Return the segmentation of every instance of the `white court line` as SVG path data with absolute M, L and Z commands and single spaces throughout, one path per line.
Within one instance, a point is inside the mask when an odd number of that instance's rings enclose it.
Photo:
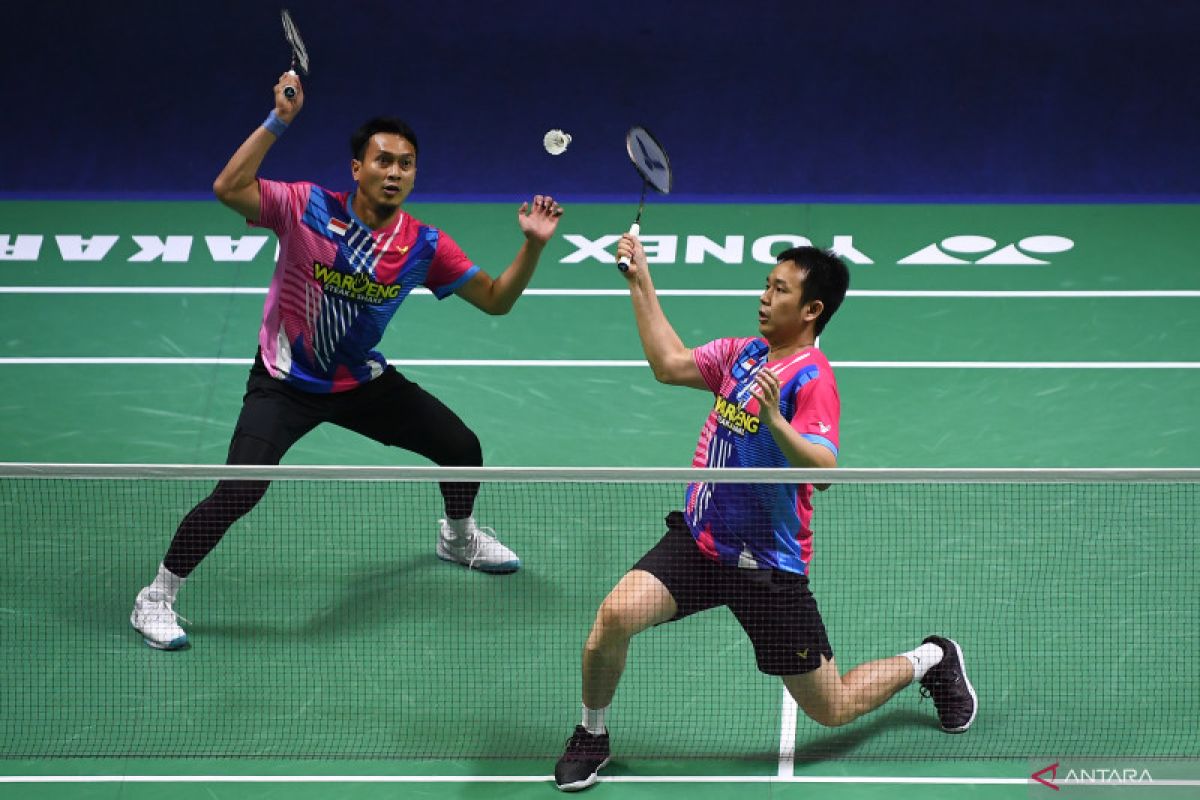
M 1188 298 L 1200 298 L 1200 290 L 852 290 L 847 293 L 851 297 L 896 298 Z M 221 287 L 115 286 L 92 287 L 84 286 L 0 286 L 0 294 L 65 294 L 76 295 L 99 294 L 155 295 L 266 295 L 267 287 Z M 531 288 L 524 291 L 523 295 L 551 297 L 628 297 L 629 291 L 624 289 Z M 659 289 L 656 294 L 667 297 L 758 297 L 762 291 L 754 289 Z M 428 289 L 420 287 L 413 290 L 412 295 L 433 296 Z
M 472 775 L 450 776 L 388 775 L 86 775 L 55 776 L 51 775 L 0 776 L 0 784 L 141 783 L 548 783 L 554 779 L 549 775 Z M 783 784 L 882 784 L 917 785 L 1033 785 L 1031 778 L 870 776 L 750 776 L 607 776 L 598 778 L 600 783 L 663 783 L 686 784 L 752 783 Z M 1200 780 L 1163 779 L 1137 783 L 1138 788 L 1169 787 L 1200 787 Z M 1082 780 L 1056 780 L 1056 785 L 1104 785 Z
M 796 702 L 784 685 L 782 692 L 779 757 L 777 777 L 782 778 L 789 778 L 794 776 L 794 761 L 798 707 Z
M 1096 370 L 1120 369 L 1125 370 L 1185 370 L 1200 369 L 1200 361 L 1126 362 L 952 361 L 831 361 L 831 366 L 842 369 L 866 368 L 873 369 L 1063 369 Z M 644 368 L 649 365 L 643 360 L 502 359 L 395 359 L 388 362 L 396 367 L 459 367 L 610 368 Z M 247 358 L 165 357 L 0 357 L 0 366 L 31 365 L 91 365 L 250 366 L 254 360 Z
M 515 783 L 552 782 L 552 775 L 516 776 L 494 775 L 434 776 L 384 775 L 98 775 L 94 776 L 0 776 L 0 783 L 113 783 L 120 782 L 141 783 L 176 782 L 197 783 L 446 783 Z M 808 776 L 779 777 L 775 776 L 605 776 L 598 779 L 602 783 L 839 783 L 984 785 L 989 784 L 1022 784 L 1032 782 L 1026 778 Z

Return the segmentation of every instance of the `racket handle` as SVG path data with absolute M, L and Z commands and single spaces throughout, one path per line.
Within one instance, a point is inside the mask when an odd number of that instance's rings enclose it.
M 293 99 L 296 95 L 296 91 L 295 87 L 289 85 L 284 87 L 283 94 L 288 99 Z M 298 76 L 294 69 L 288 71 L 288 75 L 295 77 Z
M 630 264 L 629 259 L 622 257 L 618 262 L 618 268 L 622 273 L 627 272 Z M 635 237 L 640 235 L 640 224 L 636 222 L 631 225 L 629 230 L 629 234 L 635 236 Z

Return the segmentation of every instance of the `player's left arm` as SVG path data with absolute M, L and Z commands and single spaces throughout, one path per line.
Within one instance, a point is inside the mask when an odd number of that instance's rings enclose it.
M 835 468 L 837 464 L 837 454 L 825 445 L 805 439 L 780 412 L 780 380 L 770 369 L 761 369 L 755 377 L 756 387 L 754 394 L 759 399 L 760 417 L 792 467 L 801 468 Z M 816 487 L 820 489 L 828 488 L 827 483 Z
M 527 287 L 533 275 L 544 247 L 553 236 L 563 212 L 562 207 L 549 196 L 537 195 L 531 205 L 524 202 L 518 211 L 518 222 L 525 239 L 513 262 L 495 280 L 481 269 L 456 292 L 473 305 L 489 314 L 498 315 L 506 314 Z

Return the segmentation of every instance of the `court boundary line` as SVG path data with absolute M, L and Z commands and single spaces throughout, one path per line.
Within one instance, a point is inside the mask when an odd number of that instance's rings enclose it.
M 552 775 L 477 775 L 455 776 L 440 775 L 424 776 L 396 775 L 75 775 L 67 776 L 19 775 L 15 776 L 0 776 L 0 784 L 149 783 L 384 783 L 548 783 L 554 780 Z M 865 784 L 920 785 L 1034 785 L 1031 778 L 1015 778 L 924 776 L 749 776 L 603 776 L 598 779 L 600 783 L 669 783 L 692 784 L 743 783 L 790 784 Z M 1151 780 L 1146 782 L 1102 784 L 1080 779 L 1060 780 L 1054 782 L 1060 786 L 1085 786 L 1200 787 L 1200 780 L 1178 779 Z
M 1005 361 L 830 361 L 831 367 L 843 369 L 1020 369 L 1133 370 L 1200 370 L 1200 361 L 1123 361 L 1101 362 Z M 45 357 L 0 357 L 0 366 L 249 366 L 255 362 L 250 358 L 200 357 L 126 357 L 49 356 Z M 591 368 L 648 368 L 648 363 L 641 359 L 608 360 L 600 359 L 389 359 L 388 363 L 397 367 Z
M 930 298 L 943 299 L 966 298 L 1088 299 L 1159 299 L 1200 298 L 1200 289 L 1154 290 L 932 290 L 850 289 L 847 297 L 876 298 Z M 80 295 L 85 294 L 135 295 L 267 295 L 268 287 L 142 286 L 0 286 L 0 294 Z M 522 295 L 538 297 L 629 297 L 628 289 L 527 288 Z M 662 297 L 758 297 L 762 291 L 755 289 L 659 289 L 655 292 Z M 429 289 L 418 287 L 411 292 L 412 296 L 433 296 Z
M 794 764 L 798 706 L 785 685 L 782 690 L 779 757 L 777 775 L 780 778 L 794 777 Z
M 553 775 L 466 775 L 462 776 L 358 775 L 135 775 L 26 776 L 0 776 L 0 783 L 148 783 L 168 782 L 175 783 L 342 783 L 516 783 L 553 782 Z M 980 785 L 993 784 L 1008 785 L 1030 783 L 1029 778 L 935 777 L 809 776 L 750 776 L 601 776 L 600 783 L 865 783 Z

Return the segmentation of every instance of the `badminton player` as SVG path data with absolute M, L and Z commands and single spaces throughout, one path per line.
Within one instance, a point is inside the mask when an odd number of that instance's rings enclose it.
M 943 730 L 964 732 L 974 720 L 977 702 L 957 642 L 932 635 L 911 652 L 861 665 L 841 675 L 807 580 L 813 548 L 811 485 L 692 483 L 687 490 L 683 509 L 666 516 L 667 533 L 615 586 L 599 608 L 582 654 L 582 718 L 555 769 L 556 786 L 569 792 L 591 786 L 610 755 L 606 715 L 622 674 L 631 637 L 648 628 L 718 606 L 729 606 L 753 644 L 759 671 L 780 677 L 801 710 L 821 725 L 841 726 L 874 709 L 916 679 L 933 699 Z M 619 243 L 617 256 L 631 259 L 627 277 L 640 341 L 656 379 L 713 393 L 716 404 L 704 423 L 693 461 L 694 467 L 831 468 L 837 465 L 840 403 L 833 372 L 814 342 L 844 299 L 850 281 L 847 266 L 835 255 L 806 246 L 783 251 L 769 276 L 758 304 L 758 337 L 718 339 L 693 350 L 684 346 L 659 306 L 640 241 L 628 233 Z
M 402 206 L 414 187 L 418 160 L 418 138 L 404 122 L 390 118 L 371 119 L 352 136 L 350 171 L 356 186 L 352 192 L 337 192 L 309 183 L 284 183 L 256 177 L 264 157 L 297 116 L 305 98 L 297 76 L 287 72 L 274 87 L 274 110 L 233 155 L 214 183 L 216 198 L 256 226 L 272 229 L 279 238 L 279 256 L 266 298 L 255 360 L 227 456 L 227 464 L 276 465 L 293 444 L 320 423 L 333 423 L 387 445 L 413 451 L 442 466 L 480 466 L 483 458 L 478 437 L 442 402 L 390 366 L 376 348 L 390 319 L 413 289 L 423 285 L 440 299 L 456 294 L 489 314 L 506 314 L 529 283 L 544 247 L 555 231 L 563 209 L 550 196 L 538 195 L 517 210 L 517 223 L 524 239 L 511 264 L 495 280 L 471 260 L 449 235 L 407 214 Z M 174 650 L 188 643 L 174 610 L 177 591 L 235 521 L 251 510 L 267 490 L 267 481 L 223 481 L 181 521 L 153 582 L 138 593 L 130 620 L 151 647 Z M 435 545 L 438 558 L 484 572 L 505 573 L 519 569 L 520 558 L 473 518 L 472 510 L 478 484 L 442 483 L 445 516 L 439 522 Z M 288 85 L 296 89 L 294 98 L 284 96 Z

